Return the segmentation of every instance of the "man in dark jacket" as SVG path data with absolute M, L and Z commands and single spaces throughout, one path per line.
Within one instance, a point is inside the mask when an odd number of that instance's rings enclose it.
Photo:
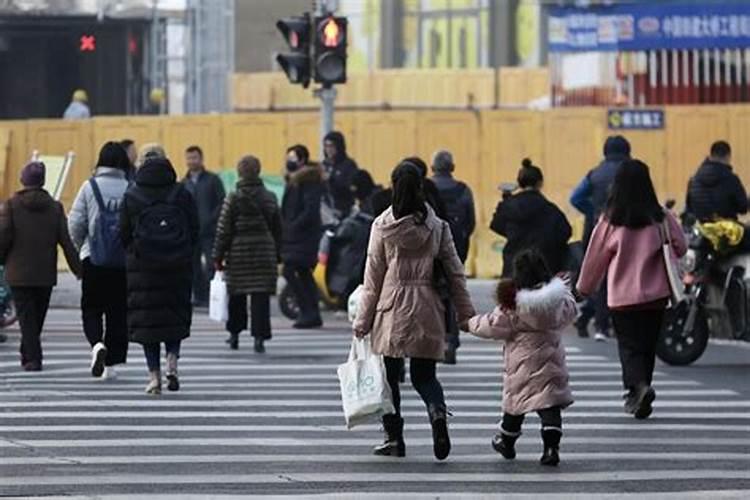
M 281 256 L 284 267 L 284 276 L 297 300 L 300 311 L 299 317 L 293 327 L 302 329 L 322 327 L 322 322 L 319 307 L 317 287 L 313 278 L 312 272 L 317 263 L 317 254 L 322 233 L 322 224 L 320 212 L 321 198 L 324 190 L 321 169 L 317 166 L 308 165 L 309 155 L 307 148 L 301 145 L 290 147 L 287 153 L 286 189 L 283 197 L 281 209 L 282 225 L 282 235 Z
M 710 155 L 699 168 L 697 172 L 689 181 L 686 205 L 686 211 L 694 216 L 700 221 L 704 222 L 719 219 L 728 219 L 737 220 L 738 216 L 748 212 L 748 200 L 746 190 L 737 175 L 733 173 L 731 162 L 731 147 L 726 141 L 717 141 L 711 146 Z
M 131 342 L 142 343 L 151 379 L 145 391 L 154 395 L 161 394 L 160 344 L 164 342 L 167 355 L 167 370 L 168 390 L 178 391 L 177 364 L 181 341 L 189 336 L 192 322 L 191 290 L 192 286 L 192 271 L 191 257 L 199 241 L 199 222 L 196 204 L 184 185 L 178 184 L 175 170 L 167 158 L 151 158 L 138 170 L 135 183 L 126 193 L 121 206 L 120 227 L 121 239 L 127 251 L 126 269 L 127 275 L 128 332 Z
M 20 351 L 22 368 L 27 371 L 42 371 L 42 349 L 40 337 L 49 305 L 52 289 L 57 283 L 57 246 L 62 247 L 70 269 L 79 278 L 81 274 L 81 266 L 78 255 L 69 235 L 67 221 L 63 207 L 43 189 L 46 169 L 42 162 L 32 162 L 23 169 L 20 180 L 24 187 L 2 206 L 0 213 L 0 261 L 5 260 L 5 277 L 12 291 L 22 335 Z
M 324 137 L 324 164 L 328 190 L 333 202 L 333 207 L 342 218 L 348 216 L 354 204 L 354 196 L 351 189 L 353 178 L 358 169 L 356 162 L 347 155 L 345 139 L 342 133 L 337 131 L 331 131 Z
M 455 166 L 452 154 L 448 151 L 440 150 L 433 157 L 432 169 L 434 173 L 432 180 L 437 189 L 445 208 L 447 219 L 449 223 L 457 252 L 463 264 L 467 261 L 471 237 L 475 229 L 475 209 L 472 191 L 465 183 L 455 180 L 453 176 Z
M 193 197 L 197 206 L 200 228 L 200 234 L 199 243 L 193 263 L 194 275 L 194 285 L 193 299 L 196 306 L 204 307 L 208 305 L 209 283 L 213 276 L 213 266 L 212 253 L 218 220 L 225 197 L 225 191 L 221 179 L 215 174 L 207 171 L 205 167 L 203 153 L 199 146 L 189 146 L 186 151 L 186 162 L 188 169 L 188 173 L 183 182 L 188 191 Z
M 542 253 L 553 274 L 562 271 L 567 250 L 567 243 L 572 233 L 571 227 L 562 211 L 553 203 L 546 199 L 541 191 L 543 184 L 543 175 L 541 169 L 531 164 L 530 160 L 525 159 L 518 175 L 518 185 L 522 191 L 501 201 L 497 206 L 490 228 L 507 239 L 503 252 L 503 277 L 511 277 L 514 257 L 521 251 L 533 248 Z
M 572 193 L 570 201 L 575 208 L 584 215 L 584 232 L 582 241 L 584 248 L 587 248 L 591 233 L 606 206 L 610 189 L 617 171 L 623 161 L 630 158 L 631 147 L 627 139 L 620 135 L 607 137 L 603 148 L 604 160 L 596 167 L 589 171 Z M 603 283 L 598 293 L 586 301 L 581 311 L 581 315 L 575 324 L 580 337 L 588 337 L 588 324 L 594 317 L 596 330 L 595 339 L 601 341 L 609 337 L 610 327 L 610 319 L 607 304 L 607 285 Z

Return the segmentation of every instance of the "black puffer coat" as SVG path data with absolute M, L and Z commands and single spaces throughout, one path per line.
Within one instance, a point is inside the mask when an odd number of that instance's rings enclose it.
M 227 287 L 232 295 L 259 293 L 275 294 L 278 276 L 277 268 L 279 256 L 277 249 L 281 238 L 281 220 L 276 196 L 265 188 L 263 181 L 259 178 L 239 180 L 237 190 L 226 198 L 219 220 L 214 251 L 214 261 L 225 262 L 225 272 Z
M 136 182 L 126 193 L 122 204 L 121 221 L 121 238 L 127 249 L 128 327 L 131 341 L 143 344 L 150 344 L 185 339 L 190 333 L 192 314 L 192 266 L 190 262 L 169 267 L 157 267 L 138 258 L 133 245 L 134 232 L 140 214 L 146 206 L 139 198 L 144 197 L 151 200 L 165 199 L 176 185 L 176 174 L 168 160 L 164 159 L 149 160 L 137 173 Z M 188 217 L 194 251 L 198 242 L 199 223 L 196 205 L 191 194 L 182 186 L 176 198 L 176 204 L 184 210 Z
M 738 215 L 748 213 L 748 201 L 747 194 L 739 178 L 734 174 L 730 165 L 706 159 L 689 183 L 686 205 L 686 210 L 702 222 L 715 219 L 737 219 Z
M 320 168 L 311 166 L 307 166 L 287 176 L 287 185 L 283 198 L 281 211 L 282 223 L 282 240 L 281 255 L 283 263 L 299 266 L 312 268 L 317 262 L 317 256 L 322 230 L 322 224 L 320 212 L 321 198 L 324 190 Z
M 567 243 L 572 233 L 571 227 L 562 211 L 554 204 L 549 201 L 538 190 L 525 190 L 499 203 L 490 226 L 493 231 L 507 239 L 503 254 L 503 277 L 511 277 L 513 260 L 518 253 L 529 248 L 536 248 L 544 257 L 553 273 L 558 273 L 563 269 L 567 254 Z

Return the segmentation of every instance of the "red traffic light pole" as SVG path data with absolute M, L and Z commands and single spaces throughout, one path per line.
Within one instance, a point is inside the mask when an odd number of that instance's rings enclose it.
M 337 94 L 335 87 L 329 83 L 324 83 L 322 87 L 314 91 L 314 95 L 320 99 L 321 103 L 320 140 L 320 155 L 321 161 L 325 159 L 324 137 L 334 129 L 334 119 L 335 101 Z M 332 9 L 329 9 L 328 3 L 321 0 L 317 2 L 316 15 L 321 16 L 332 15 Z

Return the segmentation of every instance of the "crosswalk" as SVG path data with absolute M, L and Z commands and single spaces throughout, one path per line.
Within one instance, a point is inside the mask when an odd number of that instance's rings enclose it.
M 501 406 L 501 358 L 498 345 L 464 336 L 457 366 L 440 366 L 439 373 L 453 417 L 450 422 L 453 452 L 444 464 L 433 460 L 431 436 L 423 404 L 409 386 L 402 392 L 408 457 L 394 460 L 370 455 L 370 447 L 382 439 L 377 423 L 350 431 L 345 430 L 335 369 L 347 355 L 350 336 L 346 323 L 332 320 L 324 331 L 294 332 L 280 320 L 265 355 L 255 355 L 248 336 L 239 351 L 230 351 L 218 326 L 198 317 L 192 336 L 183 345 L 180 392 L 154 397 L 143 394 L 147 374 L 139 345 L 131 346 L 128 365 L 119 369 L 116 381 L 93 380 L 88 373 L 88 348 L 74 312 L 52 312 L 44 339 L 45 371 L 25 374 L 19 370 L 15 341 L 0 348 L 0 497 L 51 496 L 133 498 L 196 498 L 264 496 L 295 498 L 318 495 L 334 498 L 477 498 L 501 495 L 505 498 L 530 498 L 545 494 L 553 498 L 628 498 L 647 494 L 667 498 L 749 498 L 750 492 L 750 401 L 732 390 L 713 388 L 659 368 L 654 378 L 658 396 L 653 419 L 641 423 L 623 414 L 617 353 L 591 349 L 592 344 L 572 337 L 567 339 L 567 357 L 576 404 L 565 412 L 561 467 L 552 471 L 538 466 L 541 449 L 537 416 L 529 415 L 515 461 L 505 462 L 489 447 Z

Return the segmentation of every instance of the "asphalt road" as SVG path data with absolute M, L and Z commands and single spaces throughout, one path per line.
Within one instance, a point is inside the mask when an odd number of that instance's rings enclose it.
M 407 452 L 405 460 L 370 456 L 370 447 L 382 439 L 376 423 L 347 432 L 344 427 L 335 368 L 348 355 L 349 331 L 345 319 L 328 316 L 326 329 L 312 332 L 293 332 L 286 320 L 274 317 L 275 335 L 265 355 L 253 354 L 248 336 L 238 352 L 227 349 L 221 328 L 198 315 L 192 337 L 184 343 L 180 392 L 154 397 L 145 396 L 146 370 L 139 346 L 131 345 L 129 362 L 116 381 L 93 380 L 88 373 L 89 351 L 74 310 L 52 311 L 44 334 L 45 372 L 34 374 L 22 373 L 17 362 L 17 332 L 11 331 L 11 341 L 0 346 L 0 497 L 131 498 L 221 498 L 257 496 L 291 498 L 574 498 L 750 498 L 750 344 L 711 344 L 704 358 L 687 369 L 657 366 L 655 414 L 650 420 L 641 423 L 623 414 L 616 348 L 613 342 L 601 344 L 567 335 L 568 362 L 576 402 L 565 414 L 560 468 L 551 471 L 538 465 L 541 448 L 537 417 L 528 417 L 516 462 L 505 461 L 489 447 L 499 414 L 501 357 L 498 345 L 464 336 L 457 367 L 441 366 L 439 372 L 454 416 L 450 422 L 454 451 L 444 464 L 432 458 L 430 431 L 423 406 L 411 387 L 404 388 Z M 481 306 L 488 307 L 490 283 L 475 283 L 471 286 Z

